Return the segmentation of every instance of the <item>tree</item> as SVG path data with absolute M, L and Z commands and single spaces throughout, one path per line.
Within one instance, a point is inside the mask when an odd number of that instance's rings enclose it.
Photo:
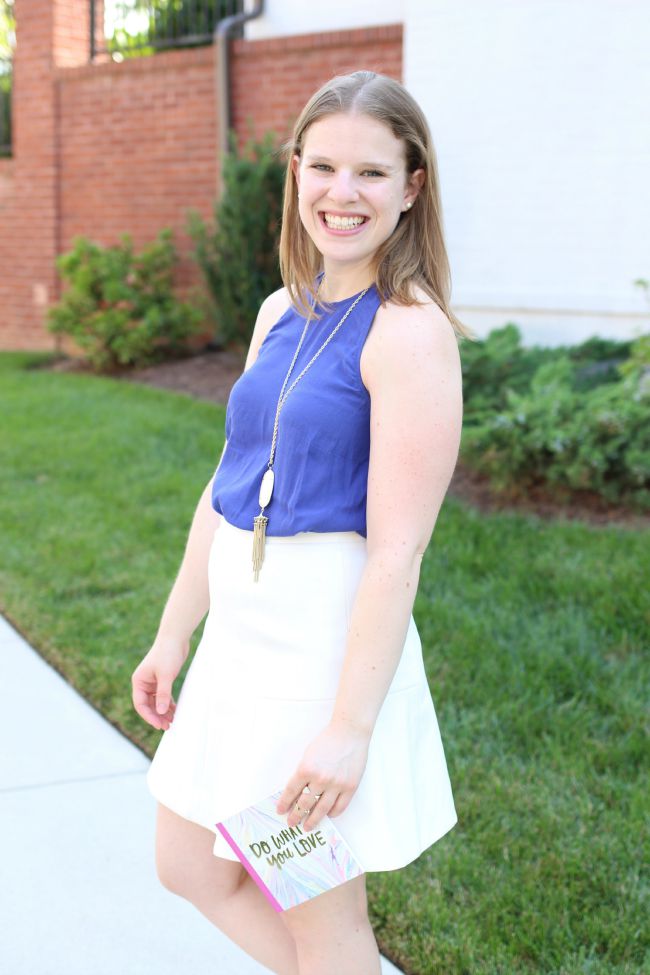
M 11 110 L 12 72 L 12 61 L 15 42 L 15 29 L 14 0 L 0 0 L 0 155 L 5 155 L 10 152 L 11 142 Z
M 127 56 L 140 56 L 171 48 L 194 46 L 198 41 L 183 42 L 183 38 L 196 37 L 206 38 L 205 42 L 209 42 L 218 23 L 231 13 L 242 8 L 242 2 L 234 3 L 230 0 L 123 0 L 115 5 L 113 18 L 116 25 L 111 36 L 107 41 L 108 51 L 119 52 Z
M 2 72 L 2 62 L 11 62 L 15 45 L 15 27 L 14 0 L 0 0 L 0 72 Z

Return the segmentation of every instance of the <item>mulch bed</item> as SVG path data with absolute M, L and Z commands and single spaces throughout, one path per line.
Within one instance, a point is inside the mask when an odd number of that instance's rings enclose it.
M 543 484 L 529 491 L 525 495 L 516 497 L 498 493 L 491 488 L 486 477 L 477 473 L 458 461 L 448 492 L 452 496 L 483 512 L 517 512 L 535 515 L 543 519 L 557 519 L 578 520 L 597 525 L 617 525 L 630 528 L 648 528 L 650 524 L 650 513 L 636 513 L 623 506 L 610 503 L 595 493 L 586 491 L 572 493 L 561 499 L 551 496 Z M 221 349 L 213 351 L 202 351 L 186 357 L 138 369 L 126 368 L 110 372 L 111 377 L 183 393 L 212 402 L 226 405 L 232 386 L 244 369 L 245 354 L 231 349 Z M 55 371 L 80 372 L 94 372 L 82 358 L 67 356 L 54 361 L 47 367 Z

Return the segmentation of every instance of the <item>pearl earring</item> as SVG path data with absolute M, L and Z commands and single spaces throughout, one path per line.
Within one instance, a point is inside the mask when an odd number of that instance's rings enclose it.
M 406 209 L 410 209 L 412 206 L 412 201 L 410 201 L 406 203 Z

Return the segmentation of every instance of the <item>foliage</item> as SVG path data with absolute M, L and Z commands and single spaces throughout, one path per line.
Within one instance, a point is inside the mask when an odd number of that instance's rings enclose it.
M 640 336 L 632 345 L 629 358 L 619 366 L 619 371 L 622 376 L 628 378 L 637 378 L 641 384 L 643 392 L 646 392 L 650 383 L 650 334 Z
M 13 74 L 11 70 L 3 70 L 5 66 L 0 60 L 0 155 L 11 155 L 12 133 L 12 102 Z
M 649 528 L 598 525 L 505 513 L 482 513 L 448 496 L 422 563 L 413 614 L 422 639 L 423 661 L 440 724 L 459 820 L 452 830 L 403 869 L 368 873 L 368 911 L 381 950 L 405 972 L 434 975 L 634 975 L 648 970 L 647 839 L 647 708 L 650 673 L 647 582 L 650 575 Z M 130 675 L 150 647 L 183 552 L 196 504 L 223 446 L 224 407 L 144 385 L 29 367 L 41 353 L 0 353 L 0 598 L 2 611 L 37 649 L 101 714 L 151 758 L 162 735 L 140 719 L 132 706 Z M 205 629 L 197 626 L 188 659 L 173 685 L 176 699 Z
M 15 46 L 15 36 L 16 26 L 14 6 L 14 0 L 0 0 L 0 62 L 5 61 L 10 61 L 13 55 L 13 51 Z
M 650 305 L 650 281 L 645 278 L 638 278 L 633 281 L 633 285 L 639 288 L 643 291 L 646 302 Z
M 650 336 L 645 335 L 630 344 L 630 356 L 616 367 L 616 381 L 607 381 L 583 390 L 576 381 L 578 356 L 562 352 L 536 369 L 528 388 L 521 392 L 509 383 L 504 392 L 505 406 L 489 414 L 484 410 L 479 423 L 466 429 L 463 441 L 463 455 L 471 466 L 488 474 L 494 487 L 518 495 L 541 482 L 557 493 L 580 489 L 594 491 L 610 501 L 628 503 L 639 508 L 650 508 Z
M 118 365 L 143 365 L 184 350 L 186 338 L 200 326 L 201 313 L 189 304 L 176 300 L 172 290 L 172 277 L 175 255 L 171 230 L 167 228 L 159 233 L 157 239 L 135 255 L 130 235 L 123 234 L 119 245 L 103 247 L 83 237 L 75 237 L 73 249 L 57 259 L 57 266 L 70 285 L 60 302 L 49 310 L 47 326 L 51 332 L 69 334 L 86 353 L 91 363 L 100 370 L 108 370 Z
M 481 423 L 494 413 L 506 409 L 508 392 L 524 393 L 529 387 L 538 367 L 566 356 L 578 367 L 572 376 L 576 390 L 587 390 L 603 383 L 617 381 L 619 377 L 616 367 L 629 356 L 631 343 L 593 337 L 576 346 L 545 347 L 536 346 L 522 347 L 520 329 L 513 323 L 508 323 L 501 328 L 492 330 L 485 339 L 462 345 L 462 360 L 464 395 L 466 404 L 465 425 L 470 426 Z
M 123 0 L 115 4 L 114 17 L 118 24 L 106 42 L 108 51 L 121 53 L 124 57 L 146 56 L 159 51 L 212 43 L 212 37 L 218 23 L 234 11 L 232 0 L 204 0 L 198 6 L 196 0 Z M 199 37 L 203 39 L 188 41 L 189 37 Z
M 259 307 L 266 296 L 281 286 L 278 257 L 278 248 L 281 218 L 284 168 L 274 151 L 274 134 L 269 133 L 260 141 L 248 140 L 241 154 L 231 133 L 231 151 L 223 161 L 223 195 L 214 204 L 214 226 L 209 228 L 196 210 L 188 213 L 188 230 L 196 245 L 194 254 L 201 268 L 216 309 L 219 336 L 224 342 L 237 341 L 245 345 L 249 343 Z
M 462 362 L 466 425 L 478 422 L 485 416 L 505 407 L 507 391 L 523 392 L 528 386 L 537 366 L 553 357 L 553 349 L 527 350 L 522 347 L 520 329 L 513 323 L 508 323 L 501 328 L 492 330 L 486 338 L 462 344 Z
M 15 44 L 15 21 L 13 0 L 0 0 L 0 156 L 11 154 L 13 66 L 12 65 L 13 51 Z

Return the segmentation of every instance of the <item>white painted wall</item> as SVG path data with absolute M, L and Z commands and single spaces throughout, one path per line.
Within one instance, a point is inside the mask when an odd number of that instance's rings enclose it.
M 569 330 L 572 342 L 591 334 L 629 334 L 636 326 L 650 332 L 650 311 L 632 280 L 650 276 L 650 125 L 646 124 L 650 95 L 650 6 L 646 0 L 560 0 L 477 0 L 412 2 L 405 25 L 405 83 L 425 108 L 438 152 L 448 246 L 453 275 L 454 310 L 471 324 L 489 329 L 509 318 L 526 324 L 526 341 L 562 341 Z
M 330 0 L 326 3 L 313 3 L 302 0 L 265 0 L 265 15 L 248 23 L 245 28 L 245 35 L 248 39 L 374 26 L 383 24 L 403 22 L 404 12 L 404 5 L 391 0 Z M 249 7 L 252 0 L 248 0 Z
M 481 335 L 511 319 L 521 326 L 526 342 L 574 342 L 593 334 L 626 336 L 650 330 L 650 310 L 641 290 L 631 283 L 638 277 L 650 278 L 650 126 L 647 121 L 650 98 L 650 2 L 644 0 L 414 0 L 349 3 L 333 0 L 326 6 L 267 0 L 265 17 L 249 25 L 248 36 L 257 37 L 403 22 L 405 31 L 404 82 L 428 115 L 438 156 L 446 234 L 453 279 L 452 305 L 456 313 Z

